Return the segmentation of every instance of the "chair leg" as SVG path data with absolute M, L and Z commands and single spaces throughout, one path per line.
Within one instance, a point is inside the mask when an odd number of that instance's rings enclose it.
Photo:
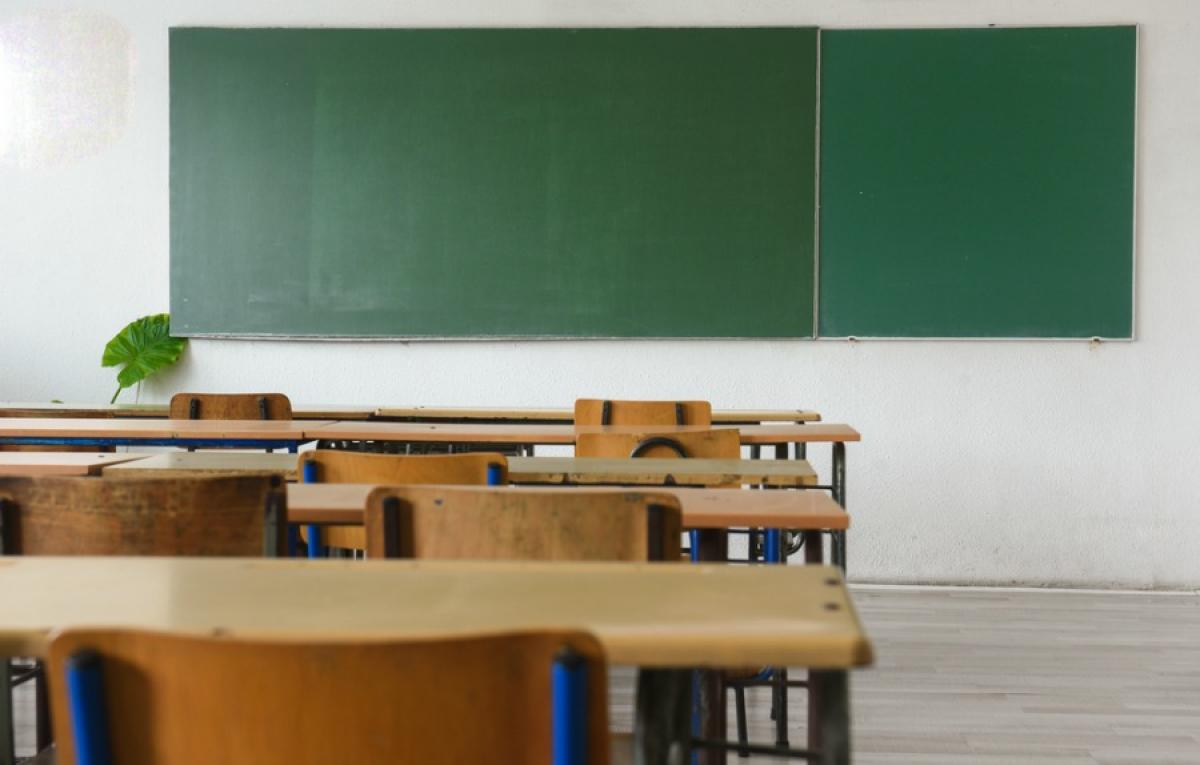
M 732 685 L 735 696 L 735 704 L 737 728 L 738 743 L 744 747 L 748 745 L 748 735 L 747 714 L 745 696 L 745 687 L 739 684 Z M 748 758 L 749 754 L 748 750 L 744 748 L 740 748 L 737 755 L 741 758 Z
M 38 673 L 35 679 L 36 729 L 36 744 L 39 753 L 52 745 L 53 737 L 50 716 L 49 691 L 46 675 L 46 668 L 43 662 L 38 663 Z
M 11 662 L 3 657 L 0 661 L 0 765 L 15 765 L 15 745 L 11 675 Z
M 789 747 L 787 728 L 788 722 L 787 694 L 788 690 L 787 683 L 787 668 L 779 667 L 775 671 L 773 690 L 776 733 L 776 746 L 783 747 Z

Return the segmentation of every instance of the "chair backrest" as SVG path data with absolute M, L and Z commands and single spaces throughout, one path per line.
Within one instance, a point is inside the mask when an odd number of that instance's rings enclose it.
M 368 557 L 463 559 L 637 561 L 679 559 L 681 512 L 678 500 L 671 495 L 627 491 L 593 492 L 427 487 L 378 487 L 368 497 L 365 520 Z
M 213 763 L 252 763 L 266 765 L 325 762 L 400 763 L 551 763 L 555 659 L 575 661 L 584 685 L 587 763 L 599 765 L 609 762 L 607 679 L 602 648 L 591 634 L 553 631 L 399 641 L 272 642 L 123 630 L 71 631 L 56 635 L 50 645 L 48 670 L 59 763 L 76 763 L 77 725 L 66 681 L 69 665 L 76 678 L 100 676 L 98 698 L 107 718 L 106 730 L 111 761 L 123 765 L 209 765 Z
M 375 454 L 335 450 L 314 450 L 301 454 L 300 474 L 303 478 L 315 470 L 315 481 L 326 483 L 368 483 L 392 485 L 488 485 L 490 472 L 496 485 L 508 484 L 508 461 L 503 454 L 479 452 L 448 455 L 403 455 Z M 365 548 L 365 536 L 362 527 L 346 526 L 331 526 L 322 530 L 322 543 L 330 547 L 356 550 Z M 306 542 L 308 533 L 304 530 L 302 535 Z
M 132 555 L 255 556 L 284 554 L 286 538 L 286 494 L 280 476 L 243 476 L 188 478 L 103 478 L 46 476 L 42 477 L 0 478 L 0 542 L 4 554 L 45 555 Z
M 641 401 L 623 400 L 577 399 L 574 408 L 574 422 L 576 426 L 667 426 L 682 425 L 711 426 L 711 404 L 706 401 Z
M 482 452 L 447 455 L 404 455 L 376 454 L 336 450 L 315 450 L 302 453 L 300 467 L 302 476 L 308 471 L 316 470 L 315 481 L 325 483 L 368 483 L 396 485 L 446 484 L 485 485 L 489 484 L 489 469 L 494 473 L 498 485 L 507 483 L 507 460 L 503 454 Z
M 292 409 L 290 401 L 286 395 L 277 393 L 214 394 L 209 393 L 177 393 L 170 399 L 169 418 L 176 419 L 278 420 L 292 420 Z
M 633 457 L 737 459 L 741 456 L 740 435 L 736 429 L 724 428 L 713 430 L 672 433 L 639 432 L 591 433 L 579 433 L 576 438 L 575 455 L 580 457 L 627 458 Z

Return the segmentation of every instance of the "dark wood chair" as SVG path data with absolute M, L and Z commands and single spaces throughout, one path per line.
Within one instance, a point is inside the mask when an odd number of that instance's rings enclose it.
M 252 393 L 224 394 L 202 393 L 176 393 L 171 400 L 168 414 L 171 419 L 288 420 L 293 419 L 291 403 L 286 395 L 278 393 Z
M 736 429 L 723 428 L 714 430 L 673 433 L 656 433 L 651 430 L 645 432 L 579 433 L 576 437 L 575 453 L 577 457 L 624 458 L 639 457 L 673 459 L 678 458 L 737 459 L 741 456 L 740 434 Z
M 654 401 L 577 399 L 574 408 L 574 422 L 576 426 L 658 426 L 683 425 L 710 426 L 712 421 L 711 406 L 708 401 Z
M 679 561 L 681 526 L 680 504 L 674 496 L 627 491 L 597 492 L 502 490 L 434 487 L 379 487 L 368 496 L 365 521 L 368 558 L 412 558 L 583 561 Z
M 556 731 L 553 676 L 566 669 L 581 686 L 582 718 L 576 732 L 582 733 L 585 763 L 607 765 L 609 754 L 607 681 L 603 650 L 594 637 L 580 632 L 556 631 L 402 640 L 345 640 L 334 642 L 261 641 L 123 630 L 69 630 L 51 641 L 49 659 L 53 715 L 60 763 L 75 763 L 86 738 L 75 733 L 98 715 L 76 712 L 100 710 L 110 761 L 124 765 L 209 765 L 216 763 L 291 765 L 298 763 L 551 763 Z M 95 692 L 71 698 L 67 674 L 78 680 L 99 679 Z
M 286 496 L 280 476 L 232 476 L 189 478 L 132 477 L 128 478 L 26 477 L 0 477 L 0 540 L 4 554 L 43 555 L 139 555 L 254 556 L 283 554 L 286 525 Z

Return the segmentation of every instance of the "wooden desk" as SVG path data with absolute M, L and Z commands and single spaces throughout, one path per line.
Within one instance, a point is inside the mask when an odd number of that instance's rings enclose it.
M 661 486 L 669 476 L 680 485 L 712 485 L 735 482 L 783 487 L 802 487 L 816 485 L 817 477 L 810 464 L 803 460 L 725 460 L 613 459 L 538 457 L 508 458 L 510 482 L 520 484 L 615 484 Z M 201 474 L 261 474 L 282 473 L 290 480 L 297 480 L 297 456 L 290 454 L 219 452 L 190 452 L 150 455 L 140 455 L 140 459 L 125 461 L 105 471 L 105 475 L 128 475 L 147 473 L 173 477 Z
M 671 494 L 680 500 L 684 526 L 688 528 L 719 529 L 747 527 L 817 530 L 846 530 L 849 525 L 849 516 L 824 492 L 766 491 L 664 487 L 660 486 L 653 489 L 656 494 Z M 318 484 L 288 484 L 288 520 L 293 523 L 328 525 L 362 525 L 366 497 L 376 486 L 371 484 Z M 522 492 L 553 491 L 557 487 L 479 487 L 478 491 L 499 491 Z M 614 491 L 603 487 L 578 487 L 570 490 L 582 492 Z
M 583 629 L 597 635 L 611 663 L 640 666 L 637 720 L 640 741 L 649 749 L 688 739 L 691 667 L 810 666 L 810 701 L 819 723 L 809 729 L 831 733 L 824 742 L 815 735 L 809 746 L 830 744 L 824 762 L 849 763 L 848 670 L 872 663 L 872 651 L 836 568 L 822 566 L 780 567 L 691 566 L 676 564 L 573 564 L 470 562 L 339 561 L 13 557 L 0 560 L 0 656 L 46 656 L 48 634 L 68 627 L 131 627 L 208 634 L 218 631 L 240 637 L 307 640 L 418 637 L 483 634 L 521 629 Z
M 0 656 L 44 656 L 49 631 L 74 626 L 125 626 L 200 633 L 221 629 L 233 635 L 281 638 L 352 638 L 460 634 L 534 628 L 582 628 L 598 634 L 612 663 L 655 667 L 786 665 L 851 668 L 871 663 L 871 651 L 836 568 L 828 566 L 735 567 L 714 565 L 376 561 L 20 556 L 0 558 Z M 606 594 L 601 598 L 580 597 L 589 592 Z
M 0 443 L 30 443 L 92 445 L 166 445 L 206 447 L 211 446 L 239 446 L 249 448 L 295 447 L 302 440 L 305 429 L 330 425 L 332 421 L 189 420 L 138 418 L 11 418 L 0 418 Z
M 293 403 L 293 419 L 365 420 L 374 419 L 417 422 L 478 423 L 573 424 L 573 408 L 515 408 L 414 406 L 406 407 L 330 404 L 297 404 Z M 0 402 L 0 417 L 65 418 L 115 418 L 142 417 L 164 419 L 168 417 L 169 406 L 165 403 L 131 404 L 126 403 L 102 404 L 31 402 Z M 731 424 L 793 423 L 817 422 L 822 418 L 817 411 L 794 409 L 738 409 L 734 410 L 713 410 L 712 417 L 714 423 Z
M 806 460 L 771 460 L 667 459 L 645 458 L 623 459 L 562 457 L 508 457 L 510 482 L 521 484 L 590 484 L 659 486 L 665 483 L 706 486 L 738 483 L 779 487 L 804 487 L 817 485 L 817 473 Z
M 404 407 L 384 406 L 375 411 L 377 419 L 416 422 L 435 422 L 469 424 L 475 423 L 548 424 L 573 424 L 574 412 L 572 408 L 514 408 L 418 406 Z M 758 424 L 766 422 L 799 423 L 820 421 L 821 417 L 819 412 L 793 409 L 767 410 L 713 410 L 712 417 L 713 423 L 736 424 Z
M 146 404 L 88 404 L 64 403 L 0 402 L 0 417 L 65 418 L 117 418 L 142 417 L 166 419 L 169 413 L 169 405 L 164 403 Z M 376 408 L 372 406 L 329 404 L 293 404 L 293 419 L 308 420 L 365 420 L 373 418 Z
M 117 454 L 113 453 L 48 452 L 0 452 L 0 476 L 27 476 L 50 475 L 73 476 L 99 475 L 103 468 L 125 462 L 142 459 L 147 455 L 132 453 Z
M 285 453 L 211 451 L 207 452 L 179 452 L 143 455 L 138 459 L 114 465 L 103 472 L 105 476 L 120 477 L 152 475 L 158 477 L 180 478 L 207 475 L 264 475 L 281 474 L 289 481 L 299 480 L 297 469 L 298 458 L 297 454 Z
M 577 428 L 571 425 L 485 424 L 442 424 L 395 422 L 336 422 L 322 425 L 314 424 L 304 430 L 305 438 L 329 440 L 515 444 L 574 445 L 577 432 L 621 432 L 666 434 L 704 430 L 708 428 L 689 426 L 659 427 L 595 427 Z M 781 445 L 793 443 L 842 443 L 862 440 L 860 434 L 849 425 L 820 423 L 808 425 L 753 425 L 737 426 L 743 445 Z
M 168 408 L 167 404 L 91 404 L 34 402 L 0 402 L 0 417 L 51 418 L 101 418 L 124 417 L 149 417 L 166 418 Z

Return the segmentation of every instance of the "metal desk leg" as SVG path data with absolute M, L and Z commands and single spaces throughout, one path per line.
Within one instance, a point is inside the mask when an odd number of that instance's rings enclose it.
M 698 684 L 697 737 L 708 740 L 721 741 L 726 740 L 726 698 L 723 672 L 719 670 L 702 670 L 697 673 Z M 699 562 L 724 562 L 728 557 L 728 532 L 724 529 L 702 529 L 692 533 L 695 544 L 693 559 Z M 725 765 L 727 752 L 723 749 L 699 749 L 694 759 L 697 765 Z
M 846 463 L 845 444 L 841 442 L 834 442 L 832 446 L 832 498 L 845 510 L 846 508 Z M 831 533 L 831 552 L 832 562 L 837 565 L 845 572 L 847 567 L 846 554 L 846 531 L 836 531 Z
M 15 741 L 13 719 L 12 689 L 10 676 L 11 668 L 11 662 L 6 658 L 0 658 L 0 765 L 12 765 L 15 761 Z
M 812 681 L 816 672 L 809 670 L 808 675 L 808 712 L 809 748 L 812 749 L 812 733 L 819 724 L 819 711 L 823 702 L 821 688 Z M 806 565 L 820 565 L 823 561 L 823 546 L 822 533 L 818 531 L 806 531 L 804 548 Z
M 39 671 L 34 681 L 35 695 L 36 735 L 36 748 L 39 753 L 53 743 L 50 712 L 48 680 L 44 660 L 39 665 Z
M 635 765 L 687 765 L 690 733 L 692 689 L 692 671 L 684 669 L 640 669 L 638 676 L 634 732 L 635 746 L 634 759 Z
M 832 496 L 844 509 L 846 502 L 846 475 L 846 466 L 845 444 L 841 442 L 833 442 L 832 447 Z
M 723 741 L 727 739 L 726 730 L 727 726 L 725 682 L 723 672 L 718 670 L 702 670 L 696 673 L 698 685 L 697 733 L 697 737 L 708 741 Z M 728 759 L 726 749 L 700 748 L 694 754 L 693 761 L 698 765 L 724 765 Z
M 810 711 L 809 749 L 819 753 L 817 761 L 821 765 L 850 765 L 851 754 L 848 673 L 844 670 L 814 670 L 809 672 L 810 709 L 815 709 L 815 715 Z

